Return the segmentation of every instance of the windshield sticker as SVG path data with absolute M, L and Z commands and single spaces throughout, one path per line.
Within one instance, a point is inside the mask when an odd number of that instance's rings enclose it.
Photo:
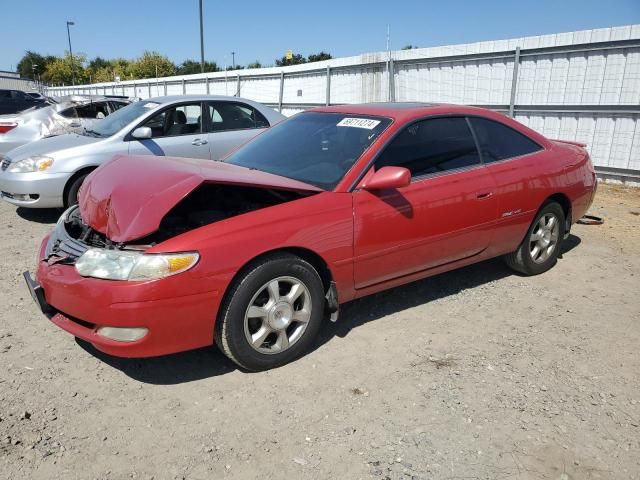
M 348 127 L 361 128 L 371 130 L 380 124 L 380 120 L 375 120 L 363 118 L 352 118 L 348 117 L 341 120 L 336 126 Z
M 154 102 L 146 102 L 148 103 L 144 104 L 144 108 L 149 109 L 155 108 L 161 104 Z

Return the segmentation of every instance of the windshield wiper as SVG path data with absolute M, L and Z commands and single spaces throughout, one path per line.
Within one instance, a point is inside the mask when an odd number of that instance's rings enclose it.
M 104 136 L 98 132 L 94 130 L 85 128 L 84 131 L 84 133 L 86 133 L 95 137 L 99 137 L 100 138 Z

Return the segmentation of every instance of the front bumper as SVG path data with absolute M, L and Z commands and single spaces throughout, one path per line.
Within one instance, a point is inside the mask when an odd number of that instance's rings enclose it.
M 185 274 L 154 281 L 140 282 L 111 281 L 81 277 L 73 265 L 55 264 L 51 265 L 42 259 L 38 265 L 36 279 L 30 291 L 41 289 L 44 300 L 42 304 L 34 297 L 47 317 L 60 328 L 94 345 L 100 351 L 120 357 L 152 357 L 213 345 L 214 324 L 220 300 L 220 296 L 211 279 L 190 278 Z M 145 328 L 149 330 L 143 338 L 132 342 L 114 341 L 98 334 L 98 329 L 103 326 L 122 328 Z M 40 248 L 40 259 L 44 258 L 48 237 Z
M 0 172 L 0 198 L 8 202 L 17 206 L 32 208 L 56 208 L 63 207 L 63 193 L 65 185 L 71 175 L 70 173 L 44 173 L 40 172 L 20 173 L 9 173 L 7 170 Z M 14 198 L 21 195 L 32 196 L 29 200 Z

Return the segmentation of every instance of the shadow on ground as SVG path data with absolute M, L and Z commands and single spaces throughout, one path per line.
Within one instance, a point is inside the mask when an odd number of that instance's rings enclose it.
M 339 320 L 335 323 L 326 322 L 313 349 L 313 351 L 331 340 L 334 336 L 345 337 L 354 329 L 367 323 L 397 312 L 453 295 L 469 289 L 501 279 L 514 274 L 500 259 L 492 259 L 375 294 L 342 305 Z M 135 380 L 146 383 L 163 385 L 184 383 L 225 374 L 239 369 L 229 360 L 215 346 L 161 357 L 145 359 L 127 359 L 110 356 L 99 351 L 87 342 L 77 339 L 77 343 L 86 351 Z M 568 254 L 581 243 L 580 238 L 572 234 L 563 242 L 562 255 Z
M 28 208 L 18 207 L 16 210 L 17 215 L 26 220 L 43 224 L 55 224 L 63 213 L 63 209 L 53 209 L 55 208 L 46 209 Z

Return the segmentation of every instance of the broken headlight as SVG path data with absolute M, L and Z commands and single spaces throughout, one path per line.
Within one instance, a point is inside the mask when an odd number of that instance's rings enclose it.
M 76 262 L 75 267 L 80 276 L 114 280 L 144 281 L 163 278 L 190 270 L 197 262 L 200 256 L 195 252 L 191 252 L 164 254 L 147 254 L 140 252 L 117 250 L 108 250 L 96 248 L 89 248 Z

